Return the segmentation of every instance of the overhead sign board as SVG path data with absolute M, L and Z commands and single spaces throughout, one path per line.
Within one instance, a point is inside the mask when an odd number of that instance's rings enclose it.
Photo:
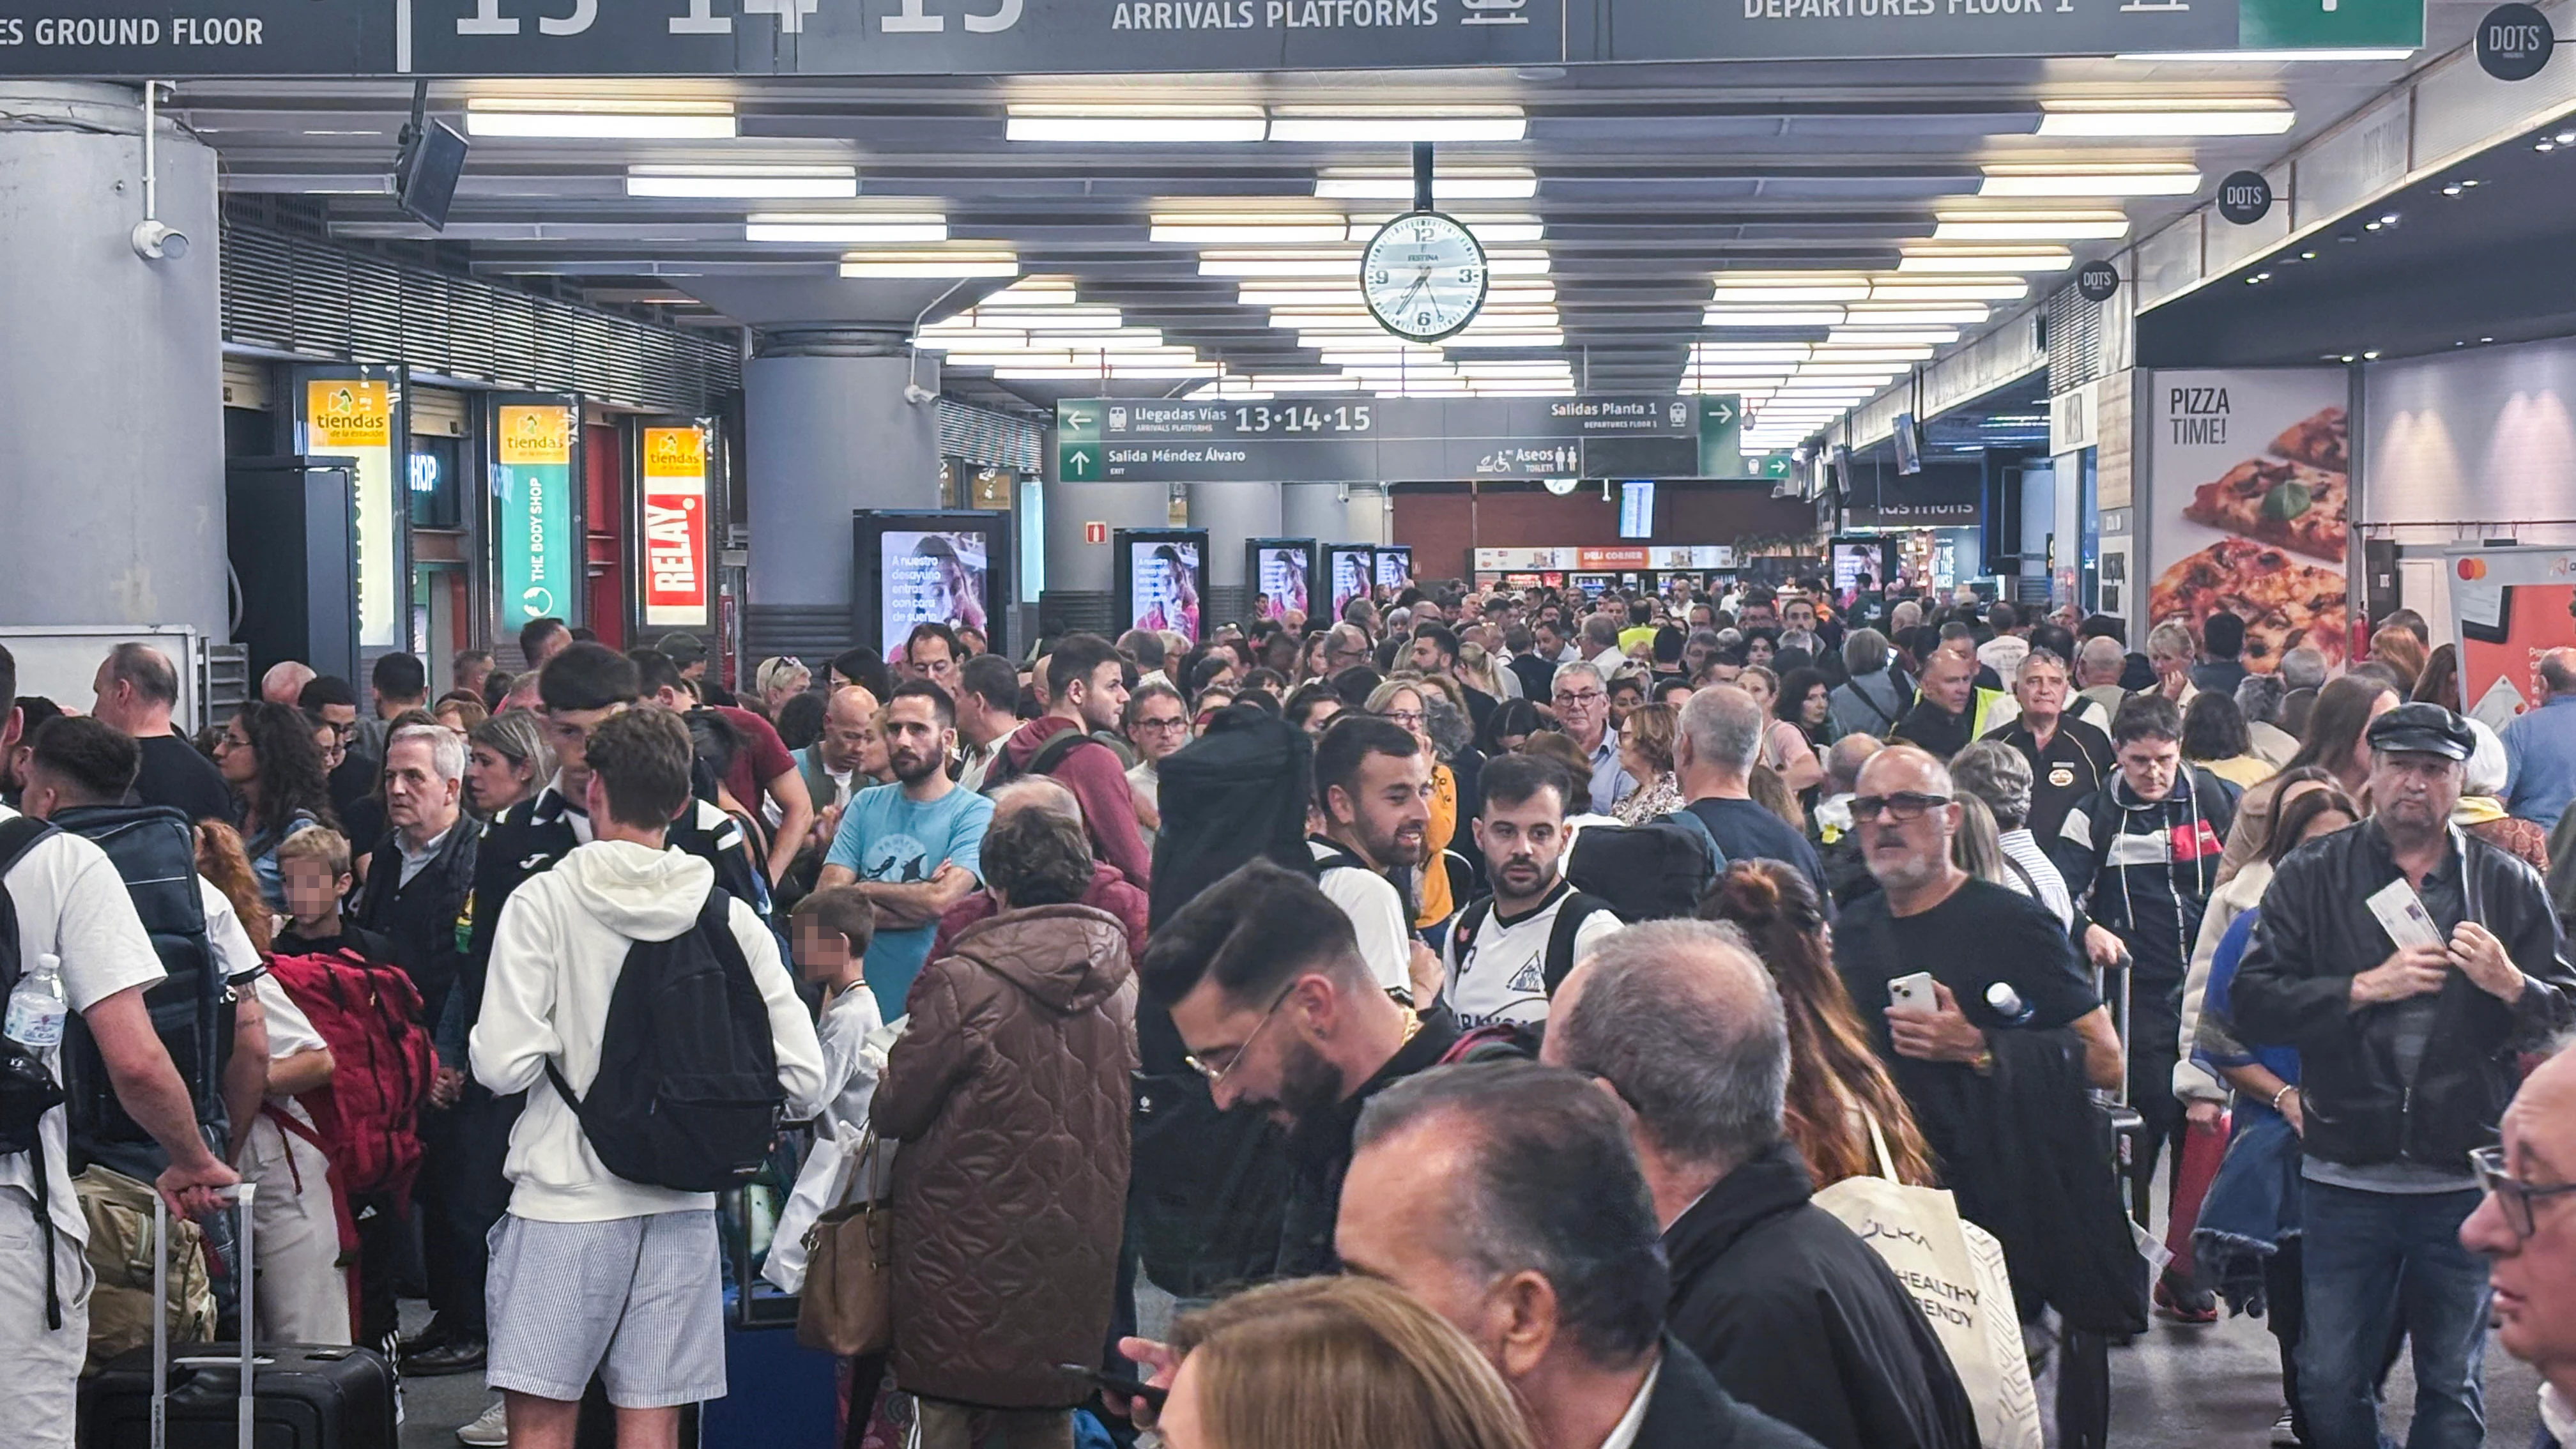
M 189 0 L 0 0 L 0 73 L 103 77 L 456 75 L 866 76 L 1350 70 L 1653 61 L 2087 55 L 2182 50 L 2422 45 L 2423 0 L 2346 0 L 2327 10 L 2308 0 L 1624 0 L 827 0 L 227 0 L 216 16 Z
M 1703 410 L 1717 404 L 1731 412 L 1733 400 L 1666 396 L 1451 399 L 1391 398 L 1240 400 L 1083 399 L 1059 402 L 1054 471 L 1057 481 L 1403 481 L 1565 478 L 1602 470 L 1586 468 L 1587 447 L 1648 438 L 1680 439 L 1686 451 L 1703 433 Z

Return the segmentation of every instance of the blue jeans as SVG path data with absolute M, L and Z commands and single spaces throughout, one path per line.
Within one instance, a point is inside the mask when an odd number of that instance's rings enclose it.
M 2309 1180 L 2303 1183 L 2305 1320 L 2297 1363 L 2312 1449 L 2382 1449 L 2375 1384 L 2393 1330 L 2401 1325 L 2412 1343 L 2417 1396 L 2407 1449 L 2478 1449 L 2484 1438 L 2481 1372 L 2490 1294 L 2486 1264 L 2459 1244 L 2457 1230 L 2481 1198 L 2475 1190 L 2413 1195 L 2359 1191 Z

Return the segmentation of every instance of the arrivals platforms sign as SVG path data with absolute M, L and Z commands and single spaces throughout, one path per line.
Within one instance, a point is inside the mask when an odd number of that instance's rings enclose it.
M 707 510 L 708 434 L 702 426 L 649 427 L 642 429 L 643 487 L 641 491 L 643 551 L 642 622 L 648 627 L 704 626 L 707 621 L 710 571 Z
M 572 504 L 574 437 L 578 414 L 572 402 L 501 403 L 495 411 L 494 528 L 498 569 L 495 596 L 504 626 L 512 628 L 541 617 L 571 617 L 581 563 Z
M 403 595 L 400 533 L 403 523 L 395 481 L 393 385 L 385 379 L 311 378 L 305 384 L 305 446 L 308 454 L 354 458 L 356 599 L 360 645 L 372 648 L 400 648 L 405 642 L 403 617 L 398 603 Z
M 1704 410 L 1733 411 L 1731 399 L 1664 396 L 1446 399 L 1365 397 L 1297 399 L 1072 400 L 1059 403 L 1053 476 L 1060 482 L 1375 481 L 1560 478 L 1599 473 L 1585 462 L 1596 450 L 1629 452 L 1635 440 L 1672 440 L 1682 476 L 1708 471 L 1697 452 Z M 1720 476 L 1732 476 L 1741 461 L 1729 458 Z M 1708 434 L 1733 440 L 1731 427 Z
M 1342 70 L 1652 61 L 2085 55 L 2147 51 L 2422 45 L 2423 0 L 2344 0 L 2329 9 L 2309 0 L 210 0 L 0 0 L 0 74 L 183 78 L 196 75 L 540 75 L 805 76 L 1050 74 Z

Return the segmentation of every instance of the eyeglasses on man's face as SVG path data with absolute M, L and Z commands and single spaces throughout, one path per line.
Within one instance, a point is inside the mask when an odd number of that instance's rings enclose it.
M 1872 822 L 1883 816 L 1898 823 L 1910 822 L 1921 818 L 1932 811 L 1952 803 L 1953 796 L 1913 792 L 1897 792 L 1883 796 L 1854 796 L 1850 802 L 1851 816 L 1857 822 Z
M 1297 982 L 1293 980 L 1277 994 L 1242 1042 L 1234 1046 L 1215 1048 L 1204 1054 L 1189 1054 L 1184 1056 L 1185 1063 L 1203 1076 L 1212 1088 L 1221 1085 L 1224 1080 L 1241 1062 L 1268 1023 L 1295 988 Z
M 2481 1191 L 2495 1199 L 2506 1225 L 2518 1241 L 2528 1241 L 2536 1231 L 2536 1208 L 2540 1201 L 2576 1192 L 2576 1184 L 2535 1185 L 2508 1174 L 2504 1151 L 2499 1145 L 2472 1150 L 2468 1159 Z

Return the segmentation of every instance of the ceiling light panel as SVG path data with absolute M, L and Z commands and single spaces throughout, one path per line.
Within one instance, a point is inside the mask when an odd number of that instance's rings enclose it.
M 863 251 L 844 254 L 839 273 L 845 278 L 980 278 L 1017 276 L 1020 267 L 1016 255 L 1008 251 L 982 250 L 942 252 L 924 251 Z
M 778 242 L 816 245 L 939 242 L 949 239 L 945 217 L 934 213 L 752 213 L 745 222 L 745 240 L 753 242 Z
M 2119 213 L 2034 212 L 1938 213 L 1932 242 L 2030 242 L 2120 238 L 2126 235 L 2131 224 Z
M 1832 306 L 1780 307 L 1728 306 L 1712 306 L 1703 312 L 1703 325 L 1713 327 L 1828 327 L 1841 325 L 1845 319 L 1845 308 Z
M 1006 139 L 1013 142 L 1082 142 L 1124 144 L 1194 144 L 1258 142 L 1267 134 L 1268 118 L 1260 106 L 1100 105 L 1012 105 L 1007 115 Z
M 2191 165 L 2143 163 L 2124 166 L 2055 167 L 2031 165 L 1991 165 L 1984 167 L 1984 179 L 1978 194 L 1988 198 L 2113 197 L 2190 195 L 2196 193 L 2202 181 L 2201 173 Z
M 2217 100 L 2196 98 L 2172 100 L 2043 100 L 2043 114 L 2036 133 L 2041 136 L 2111 138 L 2237 136 L 2278 135 L 2295 125 L 2296 111 L 2285 101 L 2260 98 Z
M 860 186 L 855 168 L 846 166 L 680 165 L 637 165 L 628 167 L 626 185 L 628 196 L 643 198 L 837 199 L 857 197 Z
M 1313 245 L 1350 241 L 1351 226 L 1339 214 L 1276 213 L 1156 213 L 1151 218 L 1149 238 L 1156 243 Z
M 1512 142 L 1526 138 L 1526 114 L 1517 106 L 1458 105 L 1353 107 L 1285 106 L 1274 108 L 1267 135 L 1274 142 L 1394 144 L 1416 142 Z
M 1987 273 L 2000 272 L 2033 273 L 2060 271 L 2072 266 L 2072 253 L 2063 247 L 2040 247 L 2032 248 L 2006 248 L 1907 253 L 1897 267 L 1900 274 L 1935 273 Z
M 1434 200 L 1441 205 L 1463 200 L 1514 200 L 1532 198 L 1536 193 L 1539 179 L 1531 170 L 1512 168 L 1464 168 L 1434 172 Z M 1410 201 L 1415 194 L 1412 173 L 1404 168 L 1328 168 L 1319 175 L 1314 193 L 1319 198 L 1362 200 Z
M 721 101 L 499 98 L 474 98 L 467 101 L 467 134 L 477 138 L 602 139 L 733 139 L 738 133 L 732 104 Z

